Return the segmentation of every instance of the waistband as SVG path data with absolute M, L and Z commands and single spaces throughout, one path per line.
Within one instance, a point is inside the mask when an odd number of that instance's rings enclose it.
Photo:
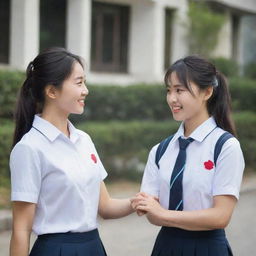
M 226 237 L 224 229 L 219 229 L 203 231 L 190 231 L 182 229 L 171 227 L 162 227 L 160 231 L 161 235 L 172 236 L 186 238 L 224 238 Z
M 92 240 L 99 238 L 99 234 L 98 229 L 96 229 L 91 231 L 79 233 L 78 232 L 74 233 L 70 232 L 64 233 L 59 233 L 47 234 L 39 235 L 38 238 L 40 240 L 48 241 L 52 242 L 71 243 L 80 243 Z

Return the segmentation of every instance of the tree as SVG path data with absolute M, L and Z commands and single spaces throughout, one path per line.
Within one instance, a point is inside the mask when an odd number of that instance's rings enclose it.
M 218 41 L 219 32 L 225 21 L 225 16 L 220 13 L 213 12 L 207 4 L 203 1 L 191 1 L 189 5 L 188 17 L 189 19 L 189 27 L 187 37 L 189 48 L 190 53 L 197 54 L 207 57 L 211 57 L 211 53 L 214 49 Z

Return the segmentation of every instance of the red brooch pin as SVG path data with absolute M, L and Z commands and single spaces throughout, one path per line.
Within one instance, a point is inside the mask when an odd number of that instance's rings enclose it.
M 97 164 L 97 159 L 95 155 L 93 154 L 91 154 L 91 158 L 95 164 L 96 162 Z
M 213 169 L 214 165 L 214 164 L 211 160 L 207 160 L 209 161 L 204 162 L 204 165 L 205 169 L 209 170 Z

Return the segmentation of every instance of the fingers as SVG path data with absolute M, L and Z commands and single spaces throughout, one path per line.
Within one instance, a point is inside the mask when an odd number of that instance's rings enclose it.
M 147 212 L 146 211 L 138 210 L 136 212 L 138 216 L 142 216 L 146 214 Z

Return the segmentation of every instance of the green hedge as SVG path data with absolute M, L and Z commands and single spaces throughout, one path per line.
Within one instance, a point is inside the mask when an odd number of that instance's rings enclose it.
M 233 60 L 232 59 L 228 59 L 223 57 L 216 57 L 218 58 L 213 58 L 211 59 L 212 63 L 216 66 L 217 70 L 221 71 L 224 74 L 228 77 L 237 76 L 238 76 L 239 68 L 238 64 Z
M 123 177 L 127 178 L 140 180 L 147 156 L 151 147 L 169 135 L 175 132 L 178 126 L 178 123 L 173 121 L 163 121 L 159 122 L 149 121 L 142 121 L 122 122 L 113 121 L 109 122 L 84 122 L 77 127 L 87 132 L 92 137 L 103 163 L 107 170 L 111 179 Z M 255 170 L 256 162 L 255 154 L 256 150 L 256 135 L 255 131 L 256 123 L 256 113 L 246 112 L 234 115 L 238 131 L 239 138 L 244 154 L 246 162 L 246 168 Z M 0 158 L 0 181 L 4 177 L 8 177 L 9 173 L 8 168 L 8 160 L 13 129 L 13 125 L 9 123 L 10 124 L 1 125 L 0 132 L 0 141 L 1 145 Z
M 171 115 L 168 107 L 166 101 L 165 89 L 164 85 L 137 85 L 124 87 L 116 86 L 88 85 L 90 93 L 86 101 L 85 113 L 81 116 L 73 116 L 72 120 L 76 122 L 86 120 L 98 121 L 109 120 L 132 120 L 136 119 L 141 120 L 169 120 Z M 0 117 L 5 117 L 10 118 L 15 104 L 17 92 L 22 83 L 25 74 L 18 72 L 4 71 L 0 71 Z M 252 80 L 237 78 L 230 78 L 230 87 L 233 100 L 233 109 L 236 111 L 256 111 L 256 80 Z
M 13 112 L 14 107 L 16 103 L 17 95 L 19 87 L 20 88 L 25 77 L 24 73 L 4 70 L 0 70 L 0 117 L 11 117 Z
M 230 87 L 232 96 L 232 100 L 233 110 L 236 111 L 247 111 L 256 112 L 256 80 L 252 80 L 239 78 L 234 78 L 230 79 Z

